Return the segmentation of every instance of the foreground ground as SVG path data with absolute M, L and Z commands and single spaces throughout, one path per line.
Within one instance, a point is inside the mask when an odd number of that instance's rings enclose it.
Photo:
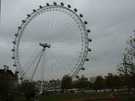
M 121 94 L 114 96 L 110 95 L 112 94 L 107 93 L 104 93 L 100 94 L 66 94 L 54 95 L 42 96 L 40 97 L 40 101 L 135 101 L 135 95 L 131 94 L 133 95 L 119 95 Z M 23 99 L 23 98 L 22 99 L 18 99 L 15 101 L 27 101 Z
M 60 95 L 46 96 L 42 96 L 40 99 L 40 101 L 135 101 L 135 95 L 121 95 L 113 96 L 109 94 L 67 94 L 69 95 L 65 94 L 67 95 L 62 94 L 64 95 Z

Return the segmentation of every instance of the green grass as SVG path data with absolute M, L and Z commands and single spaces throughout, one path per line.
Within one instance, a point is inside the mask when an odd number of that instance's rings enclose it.
M 44 96 L 40 96 L 40 101 L 62 101 L 75 99 L 79 99 L 82 98 L 80 99 L 84 98 L 84 101 L 110 101 L 108 99 L 110 98 L 110 94 L 104 93 L 100 94 L 66 94 L 56 95 Z M 135 95 L 118 95 L 119 101 L 135 101 Z M 19 98 L 14 101 L 26 101 L 23 97 L 19 97 Z
M 84 98 L 84 101 L 110 101 L 108 100 L 112 101 L 111 100 L 110 98 L 111 98 L 109 94 L 90 94 L 92 95 L 86 94 L 80 94 L 76 95 L 74 94 L 70 95 L 72 94 L 68 95 L 63 95 L 65 94 L 61 95 L 57 95 L 47 96 L 42 96 L 40 100 L 41 101 L 62 101 L 76 99 Z M 118 97 L 119 101 L 135 101 L 135 95 L 119 95 Z M 94 98 L 92 99 L 86 99 L 88 98 Z
M 26 101 L 24 97 L 22 96 L 18 96 L 20 97 L 15 97 L 15 101 Z
M 63 95 L 58 95 L 46 96 L 42 96 L 40 97 L 40 101 L 61 101 L 68 100 L 77 99 L 88 96 L 89 95 L 76 94 L 61 94 Z
M 135 95 L 124 95 L 122 96 L 123 95 L 119 96 L 120 101 L 135 101 Z
M 72 100 L 72 99 L 82 99 L 82 98 L 85 99 L 91 97 L 97 98 L 97 100 L 96 101 L 99 101 L 98 99 L 102 97 L 104 98 L 105 97 L 108 96 L 107 94 L 92 94 L 90 95 L 90 94 L 62 94 L 62 95 L 42 96 L 40 97 L 40 101 L 65 101 L 65 100 Z M 89 101 L 89 100 L 88 101 Z M 91 101 L 91 100 L 90 100 Z M 101 101 L 101 100 L 100 101 Z

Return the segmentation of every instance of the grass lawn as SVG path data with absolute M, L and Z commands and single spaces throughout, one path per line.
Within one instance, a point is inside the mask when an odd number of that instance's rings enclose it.
M 85 94 L 87 95 L 77 94 L 61 94 L 63 95 L 58 95 L 46 96 L 42 96 L 40 97 L 40 101 L 63 101 L 68 100 L 79 99 L 83 97 L 88 97 L 90 95 Z
M 98 99 L 102 97 L 106 97 L 104 98 L 108 97 L 108 94 L 104 93 L 105 94 L 66 94 L 58 95 L 46 96 L 42 96 L 40 97 L 40 101 L 71 101 L 69 100 L 74 101 L 75 100 L 76 101 L 77 99 L 81 99 L 78 101 L 87 101 L 85 100 L 89 101 L 93 101 L 91 99 L 88 98 L 96 98 L 94 101 L 100 101 Z
M 122 96 L 123 95 L 119 96 L 118 96 L 120 100 L 121 101 L 135 101 L 135 95 L 126 95 Z
M 40 96 L 40 101 L 116 101 L 111 99 L 113 98 L 111 97 L 110 94 L 103 93 L 105 94 L 68 94 L 54 95 L 44 96 Z M 118 98 L 118 101 L 135 101 L 135 95 L 120 95 L 116 98 Z M 21 98 L 14 100 L 17 101 L 26 101 L 22 96 Z
M 115 101 L 111 99 L 113 98 L 108 94 L 91 94 L 93 95 L 87 94 L 79 94 L 75 95 L 77 94 L 71 94 L 73 95 L 70 94 L 66 95 L 68 94 L 63 95 L 65 94 L 61 95 L 57 95 L 49 96 L 42 96 L 40 99 L 40 101 Z M 118 98 L 118 101 L 135 101 L 135 95 L 120 95 L 116 98 Z

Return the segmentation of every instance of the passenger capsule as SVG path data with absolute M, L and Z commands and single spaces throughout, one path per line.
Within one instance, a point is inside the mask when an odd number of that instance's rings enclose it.
M 64 6 L 64 4 L 65 3 L 61 2 L 61 6 Z
M 31 15 L 29 14 L 27 14 L 27 17 L 31 17 Z
M 35 8 L 34 10 L 33 8 L 33 12 L 36 12 Z
M 68 4 L 68 6 L 67 4 L 68 8 L 71 8 L 71 5 Z
M 23 20 L 21 21 L 24 23 L 27 21 Z
M 89 40 L 87 41 L 92 42 L 92 39 L 90 38 L 87 39 Z
M 84 21 L 84 24 L 88 24 L 88 22 L 86 21 Z
M 79 69 L 81 70 L 85 70 L 85 68 L 83 67 L 81 68 Z
M 86 57 L 85 61 L 89 61 L 88 57 L 87 59 Z
M 40 9 L 44 7 L 40 5 L 39 7 Z
M 19 26 L 18 29 L 21 29 L 21 26 Z
M 14 67 L 16 67 L 16 64 L 13 64 Z
M 19 35 L 17 33 L 13 36 L 17 37 Z
M 74 11 L 77 12 L 78 11 L 75 7 Z
M 49 6 L 49 3 L 46 3 L 47 6 Z
M 89 29 L 87 31 L 88 33 L 91 32 Z
M 15 40 L 14 42 L 13 40 L 13 44 L 16 44 Z
M 58 4 L 55 2 L 52 3 L 56 6 Z
M 15 59 L 14 55 L 12 58 L 13 59 Z
M 80 13 L 80 17 L 83 17 L 82 13 L 81 15 Z
M 88 50 L 90 53 L 92 51 L 89 47 Z
M 13 52 L 16 50 L 14 49 L 10 50 Z

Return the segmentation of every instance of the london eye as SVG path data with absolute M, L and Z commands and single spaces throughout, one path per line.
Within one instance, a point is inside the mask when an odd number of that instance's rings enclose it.
M 63 75 L 68 74 L 73 77 L 77 77 L 78 73 L 82 70 L 85 70 L 84 64 L 89 61 L 88 53 L 91 51 L 89 44 L 92 40 L 89 36 L 90 31 L 87 27 L 88 22 L 84 20 L 84 18 L 83 14 L 79 13 L 78 9 L 76 8 L 72 8 L 70 4 L 66 5 L 63 3 L 58 3 L 54 2 L 52 4 L 46 3 L 44 7 L 40 5 L 38 9 L 33 9 L 32 13 L 28 14 L 24 20 L 22 20 L 21 24 L 18 28 L 17 32 L 14 35 L 13 46 L 12 50 L 13 54 L 12 58 L 13 60 L 13 65 L 16 69 L 16 71 L 19 75 L 20 79 L 41 80 L 47 80 L 57 78 L 62 78 Z

